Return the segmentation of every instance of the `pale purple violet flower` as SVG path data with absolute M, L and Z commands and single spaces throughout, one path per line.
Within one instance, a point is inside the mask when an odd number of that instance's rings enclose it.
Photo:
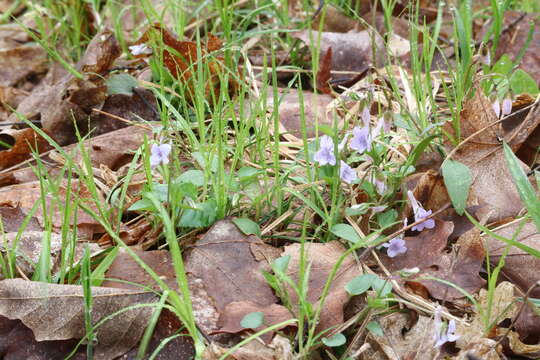
M 509 115 L 512 111 L 512 100 L 508 98 L 507 98 L 503 100 L 502 105 L 497 98 L 497 100 L 492 104 L 493 109 L 497 118 L 500 118 L 504 116 Z
M 327 164 L 334 165 L 336 164 L 336 159 L 334 153 L 334 144 L 332 138 L 326 135 L 325 135 L 320 138 L 320 144 L 319 149 L 314 156 L 314 160 L 322 166 Z
M 387 187 L 384 181 L 380 180 L 379 180 L 376 178 L 375 178 L 373 183 L 379 194 L 382 195 L 386 192 L 387 188 Z
M 371 137 L 369 133 L 369 125 L 367 125 L 362 128 L 356 127 L 353 130 L 353 137 L 350 143 L 350 148 L 359 152 L 362 153 L 371 149 L 371 141 L 372 143 Z
M 349 184 L 350 184 L 357 179 L 357 175 L 355 170 L 351 168 L 348 164 L 341 160 L 340 163 L 340 178 L 345 182 Z
M 435 310 L 434 315 L 434 322 L 435 328 L 434 339 L 436 340 L 435 347 L 439 347 L 447 342 L 453 342 L 457 340 L 460 336 L 456 334 L 456 325 L 455 320 L 450 320 L 445 330 L 444 325 L 441 318 L 442 306 L 438 306 Z
M 406 244 L 405 240 L 401 237 L 397 237 L 382 245 L 387 248 L 387 255 L 392 258 L 407 251 L 407 247 L 404 245 Z
M 151 154 L 150 161 L 151 167 L 154 167 L 160 164 L 164 165 L 169 163 L 169 156 L 171 149 L 171 145 L 169 144 L 153 144 L 151 148 Z
M 432 214 L 431 210 L 426 211 L 422 206 L 416 199 L 410 189 L 407 193 L 409 200 L 410 200 L 416 222 L 420 221 L 424 219 Z M 421 232 L 424 228 L 431 229 L 435 228 L 435 223 L 434 219 L 428 219 L 412 227 L 411 230 Z
M 504 116 L 509 115 L 512 111 L 512 100 L 508 98 L 507 98 L 503 100 L 501 107 L 501 115 Z
M 497 118 L 501 117 L 500 116 L 501 109 L 500 104 L 498 99 L 496 99 L 494 103 L 493 101 L 492 107 L 494 111 Z
M 129 49 L 131 53 L 133 56 L 144 55 L 148 55 L 152 54 L 152 49 L 147 46 L 147 45 L 143 43 L 144 44 L 140 44 L 129 46 Z

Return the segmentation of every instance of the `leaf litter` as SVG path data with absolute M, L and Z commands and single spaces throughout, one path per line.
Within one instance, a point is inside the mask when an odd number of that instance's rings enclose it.
M 540 340 L 538 324 L 538 229 L 532 220 L 539 202 L 523 202 L 523 181 L 530 181 L 537 193 L 538 135 L 539 124 L 537 35 L 529 25 L 539 19 L 519 11 L 504 11 L 500 39 L 482 44 L 474 58 L 475 74 L 469 74 L 469 87 L 457 106 L 448 89 L 457 89 L 454 68 L 459 65 L 451 28 L 444 23 L 432 62 L 418 67 L 413 56 L 429 54 L 429 37 L 408 27 L 415 19 L 408 1 L 398 1 L 386 12 L 374 4 L 351 1 L 356 9 L 323 3 L 307 12 L 298 1 L 288 3 L 287 33 L 273 32 L 283 18 L 260 14 L 251 26 L 266 30 L 250 38 L 230 41 L 226 21 L 200 32 L 201 26 L 225 14 L 191 7 L 194 16 L 179 37 L 170 13 L 157 24 L 138 8 L 129 16 L 122 14 L 120 30 L 106 29 L 113 19 L 110 10 L 88 5 L 82 10 L 77 59 L 61 45 L 54 56 L 40 43 L 53 28 L 26 28 L 32 21 L 0 25 L 0 146 L 0 213 L 3 231 L 0 248 L 0 354 L 5 358 L 64 357 L 80 343 L 73 358 L 84 358 L 91 350 L 98 359 L 133 358 L 148 339 L 147 355 L 156 350 L 159 358 L 252 359 L 335 358 L 344 355 L 362 359 L 538 357 Z M 78 271 L 88 263 L 83 250 L 91 251 L 92 326 L 111 315 L 115 317 L 96 328 L 97 341 L 85 341 L 85 294 Z M 182 281 L 189 290 L 189 306 L 199 337 L 190 337 L 189 322 L 172 300 L 159 308 L 159 294 L 166 289 L 183 294 Z M 439 9 L 430 2 L 419 1 L 418 8 L 422 24 L 433 31 Z M 0 8 L 19 17 L 39 10 L 1 1 Z M 158 203 L 175 222 L 175 237 L 181 250 L 179 259 L 165 219 Z M 472 36 L 480 43 L 491 25 L 475 19 Z M 254 235 L 244 235 L 234 217 L 253 220 Z M 504 151 L 503 142 L 520 158 L 512 165 Z M 261 322 L 252 327 L 244 324 L 252 314 L 261 314 Z M 248 1 L 231 4 L 229 9 L 248 10 Z M 443 4 L 441 18 L 452 20 L 452 11 Z M 56 62 L 64 56 L 71 65 L 68 69 Z M 222 136 L 217 144 L 205 142 L 217 134 Z M 240 145 L 246 136 L 254 136 L 249 146 Z M 38 282 L 46 271 L 52 283 Z M 256 332 L 263 332 L 258 338 L 240 343 Z M 419 95 L 423 80 L 428 84 L 426 94 Z M 144 331 L 156 326 L 144 339 Z

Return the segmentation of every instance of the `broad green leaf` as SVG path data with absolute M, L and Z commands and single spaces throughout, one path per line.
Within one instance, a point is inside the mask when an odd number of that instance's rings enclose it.
M 114 75 L 106 81 L 107 87 L 107 91 L 109 95 L 118 94 L 129 95 L 129 96 L 133 95 L 133 89 L 139 85 L 136 79 L 130 75 L 126 73 L 119 73 L 121 74 Z
M 369 274 L 365 274 L 354 278 L 348 282 L 345 286 L 345 290 L 351 295 L 360 295 L 367 291 L 372 285 L 374 281 L 378 279 L 377 275 Z
M 263 172 L 259 169 L 252 167 L 243 167 L 238 170 L 238 171 L 237 175 L 240 181 L 244 182 L 253 179 L 258 175 L 262 173 Z
M 181 217 L 178 225 L 182 227 L 188 227 L 193 228 L 202 227 L 206 227 L 213 224 L 215 222 L 217 213 L 216 212 L 216 204 L 214 200 L 210 200 L 204 203 L 197 203 L 192 206 L 195 209 L 186 209 Z
M 153 210 L 154 208 L 153 204 L 152 203 L 149 199 L 144 198 L 140 200 L 131 205 L 128 209 L 128 211 L 136 211 L 149 210 Z
M 422 140 L 411 152 L 410 156 L 408 157 L 407 164 L 412 165 L 414 166 L 424 151 L 432 142 L 437 136 L 435 135 L 431 135 Z
M 380 325 L 377 321 L 370 321 L 366 326 L 366 327 L 369 331 L 375 335 L 380 336 L 380 337 L 384 336 L 384 333 Z
M 278 258 L 273 261 L 272 267 L 275 273 L 276 272 L 285 273 L 288 267 L 291 257 L 290 255 L 286 255 Z
M 513 63 L 509 56 L 505 54 L 501 56 L 501 57 L 496 63 L 493 67 L 492 72 L 504 75 L 509 75 L 513 67 Z
M 345 344 L 346 343 L 346 339 L 344 335 L 340 333 L 339 333 L 329 338 L 324 337 L 323 336 L 322 341 L 326 346 L 331 347 L 337 347 Z
M 447 190 L 455 210 L 459 215 L 463 215 L 466 205 L 469 192 L 472 182 L 472 175 L 470 169 L 465 165 L 457 161 L 449 159 L 446 159 L 442 165 L 442 172 Z
M 515 94 L 519 94 L 526 93 L 534 96 L 539 93 L 539 89 L 537 84 L 535 80 L 527 73 L 521 69 L 517 69 L 512 75 L 510 79 L 510 85 L 512 90 Z
M 382 229 L 391 225 L 396 221 L 398 214 L 396 210 L 394 209 L 390 209 L 390 210 L 380 213 L 376 214 L 377 221 L 379 224 Z
M 246 235 L 255 235 L 259 237 L 261 237 L 261 231 L 259 225 L 253 221 L 247 218 L 236 218 L 232 220 L 235 225 Z
M 331 231 L 333 234 L 339 237 L 354 243 L 358 243 L 362 239 L 360 237 L 351 225 L 345 224 L 337 224 L 333 226 L 332 225 Z
M 391 293 L 392 289 L 392 285 L 390 281 L 389 280 L 385 280 L 378 277 L 375 277 L 377 278 L 373 280 L 372 286 L 373 290 L 375 290 L 379 296 L 380 297 L 385 297 Z
M 540 201 L 532 185 L 529 181 L 523 169 L 520 164 L 520 162 L 511 149 L 505 142 L 504 145 L 504 154 L 511 174 L 520 197 L 537 227 L 540 232 Z
M 204 173 L 200 170 L 189 170 L 187 171 L 186 171 L 176 178 L 175 182 L 182 183 L 190 183 L 196 186 L 203 186 L 204 184 Z
M 259 327 L 263 325 L 264 321 L 264 313 L 260 312 L 253 312 L 243 316 L 245 317 L 241 320 L 240 325 L 244 328 L 254 329 Z

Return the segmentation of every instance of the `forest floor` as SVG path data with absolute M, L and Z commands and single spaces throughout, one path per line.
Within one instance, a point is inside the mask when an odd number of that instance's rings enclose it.
M 0 0 L 0 359 L 261 359 L 390 359 L 540 359 L 540 125 L 540 4 L 534 0 L 479 1 L 345 0 L 184 0 Z

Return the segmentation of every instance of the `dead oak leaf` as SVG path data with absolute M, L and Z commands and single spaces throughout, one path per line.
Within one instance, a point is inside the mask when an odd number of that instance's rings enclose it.
M 239 333 L 248 330 L 241 326 L 241 322 L 244 317 L 250 313 L 257 312 L 262 312 L 264 315 L 264 320 L 263 324 L 257 328 L 253 329 L 254 333 L 260 331 L 270 326 L 292 319 L 292 314 L 287 308 L 281 305 L 275 304 L 263 307 L 251 301 L 241 301 L 239 302 L 233 302 L 227 305 L 219 320 L 220 329 L 213 333 Z M 266 343 L 270 343 L 274 335 L 274 331 L 262 334 L 261 339 Z
M 321 297 L 326 283 L 334 267 L 345 251 L 344 247 L 338 241 L 333 241 L 328 243 L 310 243 L 304 245 L 305 257 L 306 264 L 310 264 L 309 278 L 308 283 L 307 301 L 318 306 L 322 306 L 319 323 L 317 327 L 317 331 L 322 331 L 342 323 L 344 319 L 343 308 L 348 302 L 350 298 L 345 289 L 345 285 L 355 277 L 363 273 L 356 263 L 353 255 L 348 255 L 342 262 L 331 283 L 328 294 L 321 305 Z M 284 256 L 289 255 L 290 259 L 287 274 L 293 281 L 298 282 L 300 269 L 301 248 L 300 244 L 293 244 L 285 247 L 283 254 Z M 299 300 L 298 294 L 289 287 L 287 287 L 288 295 L 292 304 L 297 304 Z
M 74 285 L 61 285 L 27 281 L 20 279 L 7 279 L 0 282 L 0 315 L 13 319 L 18 319 L 33 331 L 37 341 L 42 341 L 76 339 L 82 339 L 86 333 L 84 315 L 84 298 L 82 286 Z M 102 359 L 112 359 L 124 354 L 137 344 L 152 315 L 153 309 L 149 307 L 140 307 L 125 311 L 102 324 L 95 333 L 98 341 L 95 347 L 94 357 Z M 135 304 L 146 304 L 155 302 L 157 298 L 154 293 L 109 288 L 95 287 L 91 289 L 93 294 L 92 315 L 92 324 L 95 325 L 108 316 Z
M 387 256 L 381 257 L 385 265 L 390 271 L 397 271 L 401 269 L 419 267 L 420 273 L 412 277 L 408 281 L 418 282 L 424 286 L 434 298 L 442 300 L 450 300 L 464 297 L 463 293 L 439 281 L 424 279 L 428 276 L 448 281 L 454 284 L 470 293 L 475 293 L 486 283 L 479 275 L 485 255 L 479 234 L 473 233 L 462 235 L 456 245 L 456 253 L 447 253 L 445 250 L 448 238 L 453 231 L 453 223 L 437 220 L 434 229 L 424 229 L 419 235 L 404 238 L 407 249 L 405 253 L 391 258 Z
M 267 245 L 255 236 L 247 236 L 240 232 L 234 223 L 228 220 L 223 220 L 215 223 L 212 227 L 187 253 L 185 262 L 186 270 L 192 278 L 201 279 L 207 292 L 214 301 L 217 309 L 220 313 L 224 312 L 228 304 L 238 301 L 252 301 L 261 306 L 268 306 L 277 302 L 277 298 L 263 276 L 262 271 L 270 271 L 270 263 L 279 256 L 280 250 Z
M 488 222 L 497 221 L 509 217 L 515 217 L 521 210 L 523 206 L 518 193 L 514 185 L 503 153 L 501 141 L 503 137 L 508 140 L 514 148 L 519 141 L 524 141 L 527 134 L 521 134 L 523 129 L 518 129 L 504 137 L 503 129 L 498 120 L 489 101 L 480 89 L 476 88 L 473 97 L 466 102 L 460 115 L 461 139 L 468 139 L 454 152 L 453 159 L 463 163 L 470 168 L 473 180 L 470 190 L 467 206 L 481 206 L 477 213 L 478 218 L 484 219 Z M 447 123 L 446 128 L 449 132 L 453 133 L 451 126 Z M 532 131 L 534 127 L 528 126 L 525 132 Z M 523 168 L 528 172 L 528 167 L 522 163 Z M 534 121 L 539 122 L 540 118 Z

